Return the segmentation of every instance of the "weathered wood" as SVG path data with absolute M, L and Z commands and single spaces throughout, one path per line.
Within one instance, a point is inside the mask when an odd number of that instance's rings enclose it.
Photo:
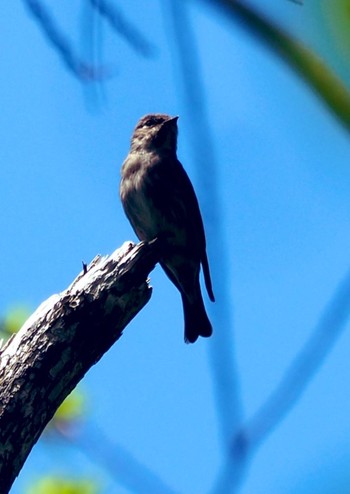
M 149 299 L 151 295 L 151 289 L 147 282 L 147 276 L 156 263 L 156 252 L 155 245 L 141 243 L 136 246 L 130 242 L 125 244 L 110 256 L 105 258 L 97 257 L 91 263 L 64 292 L 51 297 L 41 305 L 12 339 L 4 345 L 0 352 L 0 494 L 7 494 L 33 446 L 61 403 L 77 384 L 91 366 L 97 362 L 102 356 L 121 335 L 124 328 Z

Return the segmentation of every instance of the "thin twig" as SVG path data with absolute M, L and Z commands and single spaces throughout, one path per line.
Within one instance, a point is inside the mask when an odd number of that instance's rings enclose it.
M 98 426 L 91 423 L 87 425 L 87 431 L 79 433 L 79 436 L 71 436 L 62 430 L 56 429 L 56 431 L 63 440 L 68 441 L 71 446 L 77 448 L 81 451 L 96 464 L 100 465 L 111 477 L 115 482 L 124 487 L 130 492 L 160 494 L 175 494 L 175 491 L 164 482 L 159 476 L 148 467 L 134 457 L 130 452 L 120 445 L 114 442 L 106 435 L 102 431 Z
M 80 59 L 74 51 L 72 46 L 68 39 L 60 29 L 47 8 L 38 0 L 23 0 L 29 11 L 43 32 L 47 39 L 53 47 L 59 54 L 66 67 L 80 80 L 84 82 L 100 80 L 107 76 L 106 71 L 100 67 L 94 67 Z
M 155 54 L 155 48 L 143 35 L 136 27 L 129 22 L 118 8 L 107 0 L 90 0 L 91 4 L 99 13 L 99 14 L 107 19 L 111 26 L 119 35 L 124 37 L 132 47 L 144 56 L 149 57 Z
M 285 375 L 276 389 L 252 418 L 242 428 L 233 441 L 233 446 L 244 437 L 250 448 L 256 448 L 271 432 L 289 412 L 300 398 L 313 377 L 331 351 L 345 327 L 350 313 L 350 270 L 338 287 L 316 328 L 303 348 L 291 364 Z

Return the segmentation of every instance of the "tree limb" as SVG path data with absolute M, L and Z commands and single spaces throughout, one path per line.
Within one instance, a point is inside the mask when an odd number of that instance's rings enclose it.
M 64 292 L 54 295 L 42 304 L 28 320 L 17 334 L 2 347 L 0 357 L 0 494 L 7 494 L 36 441 L 60 404 L 87 372 L 120 337 L 124 328 L 136 314 L 150 299 L 152 290 L 147 281 L 147 277 L 157 261 L 157 241 L 135 245 L 128 242 L 110 256 L 102 258 L 98 256 L 89 265 Z

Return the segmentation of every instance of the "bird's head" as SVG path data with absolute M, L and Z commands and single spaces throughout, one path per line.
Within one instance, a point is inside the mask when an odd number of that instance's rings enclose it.
M 137 152 L 162 151 L 167 153 L 172 152 L 176 153 L 177 137 L 177 122 L 178 118 L 177 116 L 173 117 L 165 114 L 150 114 L 141 118 L 137 124 L 133 133 L 131 141 L 131 150 Z

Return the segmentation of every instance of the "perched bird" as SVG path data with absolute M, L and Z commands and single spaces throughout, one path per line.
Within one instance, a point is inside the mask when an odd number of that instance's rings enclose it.
M 130 151 L 122 166 L 121 174 L 120 195 L 125 212 L 139 240 L 149 241 L 155 238 L 161 239 L 160 263 L 165 272 L 180 292 L 183 304 L 184 320 L 184 334 L 185 342 L 194 343 L 199 336 L 208 337 L 212 334 L 212 328 L 204 307 L 199 280 L 200 265 L 202 265 L 205 283 L 209 297 L 213 302 L 214 299 L 206 250 L 205 233 L 198 203 L 193 187 L 187 174 L 177 158 L 177 117 L 171 117 L 165 114 L 149 114 L 140 119 L 132 135 Z

